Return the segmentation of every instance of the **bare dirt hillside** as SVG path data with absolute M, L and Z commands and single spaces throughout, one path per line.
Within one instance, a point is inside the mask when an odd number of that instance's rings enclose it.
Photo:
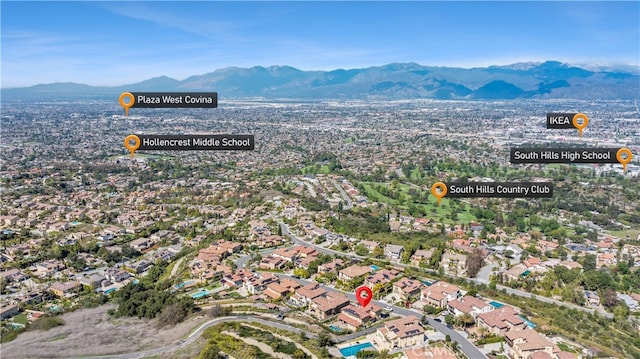
M 170 344 L 177 341 L 199 325 L 208 319 L 203 316 L 193 317 L 174 327 L 158 329 L 154 320 L 149 320 L 133 318 L 113 318 L 106 313 L 114 305 L 105 305 L 100 307 L 91 309 L 83 309 L 62 315 L 65 325 L 46 331 L 31 331 L 20 334 L 14 341 L 0 345 L 0 355 L 3 359 L 16 358 L 66 358 L 95 355 L 126 353 L 155 348 Z

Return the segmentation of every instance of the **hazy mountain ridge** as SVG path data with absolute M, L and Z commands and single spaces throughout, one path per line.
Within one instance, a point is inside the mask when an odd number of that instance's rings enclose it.
M 220 98 L 245 98 L 249 97 L 282 98 L 406 99 L 419 98 L 448 99 L 511 99 L 534 98 L 611 99 L 632 99 L 640 97 L 640 69 L 636 72 L 633 67 L 609 68 L 605 71 L 591 70 L 554 61 L 540 63 L 520 63 L 504 66 L 477 67 L 468 69 L 451 67 L 425 66 L 414 63 L 396 63 L 359 69 L 338 69 L 330 71 L 304 71 L 288 66 L 253 67 L 249 68 L 229 67 L 205 74 L 191 76 L 181 81 L 164 76 L 154 78 L 133 84 L 112 87 L 94 86 L 72 83 L 54 83 L 21 88 L 2 89 L 2 97 L 6 99 L 51 99 L 75 96 L 79 98 L 99 98 L 116 95 L 123 91 L 217 91 Z

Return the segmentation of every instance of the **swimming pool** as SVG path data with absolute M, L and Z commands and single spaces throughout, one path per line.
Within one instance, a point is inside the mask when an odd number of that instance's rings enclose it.
M 181 289 L 188 285 L 191 285 L 195 283 L 195 281 L 193 280 L 187 280 L 189 281 L 184 281 L 175 285 L 174 288 L 177 289 Z
M 380 269 L 381 268 L 375 265 L 371 265 L 370 268 L 374 271 L 376 271 Z
M 105 290 L 103 293 L 107 295 L 117 290 L 115 289 L 117 288 L 112 288 Z
M 343 348 L 339 350 L 342 355 L 346 358 L 351 357 L 355 357 L 357 353 L 361 351 L 362 350 L 369 348 L 373 348 L 373 345 L 369 342 L 366 342 Z
M 528 328 L 533 329 L 536 327 L 536 324 L 530 321 L 524 317 L 522 316 L 517 316 L 520 318 L 527 324 Z
M 504 304 L 494 301 L 492 301 L 488 303 L 494 307 L 494 308 L 498 309 L 504 306 Z
M 329 326 L 329 327 L 333 332 L 340 333 L 343 331 L 342 328 L 332 325 Z
M 209 291 L 208 291 L 205 289 L 201 289 L 201 290 L 193 294 L 191 294 L 191 297 L 194 299 L 199 299 L 209 295 Z

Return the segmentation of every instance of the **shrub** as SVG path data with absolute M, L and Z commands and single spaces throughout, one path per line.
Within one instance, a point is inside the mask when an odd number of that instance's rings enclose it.
M 45 316 L 40 318 L 35 321 L 29 326 L 29 330 L 41 330 L 45 331 L 51 329 L 55 327 L 65 325 L 64 321 L 59 317 L 55 316 Z

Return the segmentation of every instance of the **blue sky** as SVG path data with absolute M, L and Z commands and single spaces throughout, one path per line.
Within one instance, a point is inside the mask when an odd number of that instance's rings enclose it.
M 121 85 L 163 75 L 181 80 L 191 75 L 207 73 L 228 66 L 249 67 L 253 66 L 288 65 L 305 70 L 330 70 L 340 68 L 359 68 L 397 62 L 415 62 L 425 65 L 469 67 L 551 59 L 581 65 L 625 64 L 640 65 L 640 2 L 506 2 L 240 2 L 14 2 L 2 0 L 1 5 L 1 87 L 12 87 L 54 82 L 75 82 L 96 85 Z

